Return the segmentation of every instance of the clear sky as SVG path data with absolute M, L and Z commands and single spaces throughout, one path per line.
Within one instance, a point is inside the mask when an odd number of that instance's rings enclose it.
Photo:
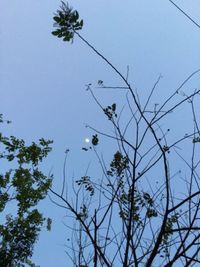
M 64 152 L 66 148 L 70 149 L 69 163 L 67 173 L 69 177 L 84 173 L 90 158 L 86 158 L 81 148 L 84 144 L 84 139 L 92 134 L 85 127 L 85 122 L 97 127 L 105 125 L 105 121 L 88 92 L 85 85 L 89 83 L 96 85 L 97 81 L 101 80 L 110 85 L 119 85 L 119 80 L 113 72 L 86 46 L 80 40 L 75 39 L 73 44 L 65 43 L 51 35 L 53 28 L 53 14 L 60 5 L 60 1 L 54 0 L 6 0 L 0 0 L 0 7 L 1 12 L 0 21 L 0 88 L 1 110 L 5 118 L 12 120 L 12 124 L 6 129 L 7 133 L 23 138 L 29 142 L 42 137 L 54 140 L 53 151 L 42 167 L 47 173 L 51 170 L 55 177 L 54 184 L 55 189 L 61 187 Z M 189 74 L 200 67 L 200 30 L 185 17 L 167 0 L 128 0 L 124 1 L 104 0 L 76 0 L 68 2 L 76 9 L 84 20 L 84 28 L 81 34 L 105 55 L 122 73 L 126 73 L 127 64 L 130 69 L 130 82 L 136 86 L 142 98 L 146 95 L 159 75 L 164 75 L 160 85 L 158 98 L 169 95 Z M 52 233 L 43 232 L 35 249 L 34 260 L 42 267 L 70 266 L 64 247 L 67 235 L 67 229 L 63 224 L 65 213 L 46 200 L 41 206 L 45 214 L 53 219 Z M 195 20 L 200 23 L 200 6 L 198 0 L 180 0 L 176 2 Z M 120 94 L 106 93 L 102 91 L 97 93 L 103 103 L 110 104 L 111 99 L 120 97 Z M 199 86 L 199 77 L 192 80 L 191 87 Z

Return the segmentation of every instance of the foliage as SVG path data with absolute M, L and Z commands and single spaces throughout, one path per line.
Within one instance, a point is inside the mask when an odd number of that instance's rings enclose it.
M 198 114 L 194 101 L 200 96 L 200 90 L 187 88 L 187 84 L 200 70 L 193 72 L 166 99 L 161 99 L 161 103 L 155 105 L 153 97 L 161 78 L 159 77 L 143 102 L 140 98 L 140 95 L 128 81 L 128 74 L 124 76 L 113 64 L 77 32 L 73 24 L 80 17 L 72 14 L 79 14 L 62 2 L 61 10 L 57 12 L 56 23 L 58 28 L 57 32 L 53 32 L 54 36 L 64 37 L 67 42 L 76 35 L 114 71 L 122 81 L 123 86 L 106 86 L 102 80 L 97 81 L 97 85 L 107 90 L 112 89 L 125 91 L 124 106 L 120 111 L 120 103 L 114 103 L 104 108 L 96 96 L 91 83 L 87 89 L 113 128 L 113 132 L 107 132 L 88 126 L 93 132 L 91 147 L 82 149 L 87 153 L 93 151 L 98 160 L 103 175 L 100 179 L 96 171 L 90 176 L 86 174 L 76 181 L 73 187 L 75 195 L 72 201 L 67 197 L 52 190 L 51 191 L 57 199 L 63 203 L 63 207 L 68 210 L 68 217 L 75 219 L 69 227 L 71 231 L 71 239 L 66 251 L 74 266 L 121 266 L 125 267 L 154 266 L 166 267 L 173 266 L 199 266 L 200 236 L 199 220 L 200 216 L 200 189 L 199 185 L 200 177 L 199 145 L 200 137 Z M 179 107 L 182 111 L 181 115 L 190 113 L 192 118 L 188 123 L 190 133 L 175 134 L 179 126 L 176 120 L 174 122 L 172 115 L 177 113 Z M 103 144 L 101 137 L 108 138 L 115 143 L 116 147 L 110 162 L 106 163 L 98 147 Z M 174 136 L 170 135 L 170 123 L 173 128 Z M 78 31 L 84 25 L 77 25 Z M 64 178 L 63 185 L 67 186 Z M 183 90 L 190 91 L 184 94 Z M 73 21 L 69 19 L 74 16 Z
M 35 265 L 29 260 L 32 255 L 34 245 L 37 239 L 42 226 L 46 220 L 36 207 L 40 200 L 45 198 L 52 181 L 52 177 L 45 176 L 39 169 L 39 165 L 51 150 L 50 145 L 53 141 L 47 141 L 43 139 L 40 139 L 38 144 L 34 142 L 30 145 L 26 145 L 24 140 L 17 138 L 13 136 L 7 137 L 0 133 L 0 158 L 3 165 L 8 166 L 9 170 L 5 171 L 1 170 L 0 179 L 0 210 L 1 214 L 0 229 L 0 267 L 24 266 L 25 263 L 31 266 Z M 51 220 L 47 219 L 48 229 L 50 229 Z M 1 115 L 1 123 L 3 119 Z
M 53 19 L 54 19 L 55 23 L 54 25 L 57 29 L 56 30 L 52 32 L 52 34 L 60 38 L 63 38 L 63 41 L 68 41 L 73 40 L 75 32 L 82 29 L 83 25 L 83 20 L 80 20 L 79 22 L 79 15 L 78 11 L 74 10 L 73 12 L 73 9 L 69 7 L 69 5 L 62 2 L 61 8 L 62 9 L 58 10 Z

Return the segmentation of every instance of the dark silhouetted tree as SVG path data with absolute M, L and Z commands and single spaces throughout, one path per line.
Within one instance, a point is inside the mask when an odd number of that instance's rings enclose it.
M 97 84 L 100 88 L 120 90 L 124 91 L 124 109 L 120 108 L 120 103 L 112 103 L 105 107 L 96 96 L 92 84 L 88 85 L 88 90 L 104 115 L 113 127 L 113 131 L 104 132 L 88 126 L 93 132 L 91 147 L 84 148 L 85 152 L 93 151 L 98 160 L 102 175 L 88 173 L 73 183 L 74 198 L 65 194 L 65 178 L 61 194 L 51 189 L 57 204 L 68 211 L 68 216 L 74 221 L 68 220 L 71 237 L 67 245 L 67 253 L 74 265 L 78 267 L 99 266 L 121 266 L 126 267 L 149 266 L 199 266 L 200 260 L 200 189 L 199 148 L 200 136 L 198 111 L 200 90 L 187 88 L 187 82 L 200 72 L 200 69 L 189 75 L 171 95 L 158 104 L 153 102 L 153 96 L 159 85 L 161 77 L 157 80 L 145 99 L 140 100 L 140 95 L 128 80 L 128 75 L 124 75 L 79 33 L 83 25 L 83 21 L 79 19 L 79 13 L 63 2 L 61 7 L 54 16 L 56 30 L 51 33 L 67 42 L 77 37 L 82 41 L 95 53 L 118 75 L 122 82 L 119 86 L 108 86 L 100 79 Z M 99 145 L 103 146 L 104 137 L 117 144 L 110 163 L 105 162 L 104 158 L 98 149 Z M 190 131 L 186 133 L 178 131 L 180 126 L 175 115 L 181 110 L 181 116 L 190 117 L 187 121 L 187 127 Z
M 40 170 L 39 165 L 51 150 L 49 145 L 53 142 L 40 139 L 38 144 L 34 142 L 30 145 L 26 145 L 24 140 L 13 137 L 15 136 L 5 137 L 1 131 L 0 136 L 0 151 L 1 167 L 2 165 L 0 176 L 0 211 L 1 215 L 0 226 L 0 267 L 11 267 L 36 266 L 31 261 L 34 245 L 38 238 L 39 233 L 44 222 L 50 231 L 51 219 L 44 217 L 37 207 L 38 202 L 45 198 L 48 190 L 51 185 L 52 177 L 45 176 Z M 1 114 L 0 116 L 0 124 L 4 122 Z

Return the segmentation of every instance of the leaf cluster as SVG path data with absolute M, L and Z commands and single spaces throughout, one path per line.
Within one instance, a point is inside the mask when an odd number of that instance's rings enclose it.
M 94 188 L 92 184 L 91 180 L 89 176 L 85 176 L 81 177 L 81 179 L 77 180 L 76 181 L 77 185 L 80 186 L 84 186 L 85 190 L 89 192 L 90 196 L 93 196 L 94 194 Z
M 86 219 L 88 218 L 88 210 L 85 204 L 82 204 L 81 208 L 80 206 L 80 211 L 77 216 L 77 220 L 80 218 L 85 220 Z
M 200 137 L 195 137 L 197 138 L 193 138 L 192 142 L 195 143 L 199 143 L 200 141 Z
M 120 193 L 119 200 L 121 204 L 121 209 L 119 213 L 120 217 L 126 220 L 129 220 L 130 209 L 131 201 L 133 201 L 132 216 L 132 220 L 141 223 L 142 221 L 141 217 L 143 208 L 145 211 L 146 217 L 150 219 L 150 218 L 157 217 L 158 215 L 154 207 L 154 202 L 152 198 L 149 193 L 145 192 L 139 192 L 141 191 L 135 189 L 133 196 L 131 193 L 131 189 L 129 189 L 127 193 L 124 188 L 124 183 L 122 183 L 122 192 Z
M 37 241 L 38 235 L 42 226 L 46 220 L 42 214 L 36 207 L 40 200 L 45 198 L 52 182 L 52 176 L 50 177 L 43 174 L 39 167 L 39 163 L 46 157 L 51 150 L 50 144 L 53 142 L 49 140 L 40 139 L 38 144 L 34 142 L 30 145 L 26 145 L 25 141 L 17 138 L 13 136 L 7 137 L 0 133 L 0 158 L 2 162 L 6 160 L 6 164 L 10 165 L 10 169 L 0 174 L 0 211 L 3 216 L 1 216 L 0 231 L 0 266 L 4 267 L 11 266 L 25 266 L 24 263 L 30 262 L 29 266 L 34 266 L 30 260 L 35 242 Z M 50 219 L 47 219 L 47 228 L 50 229 Z M 9 212 L 11 202 L 14 205 L 11 212 Z
M 128 168 L 128 159 L 127 157 L 122 155 L 121 152 L 117 151 L 114 155 L 112 162 L 110 164 L 110 170 L 107 171 L 107 175 L 111 176 L 118 175 L 116 176 L 121 176 L 123 174 L 124 170 Z
M 172 235 L 173 231 L 172 233 L 173 225 L 177 222 L 178 218 L 178 214 L 176 214 L 172 216 L 167 219 L 166 227 L 165 228 L 165 232 L 163 236 L 163 243 L 166 244 L 168 243 L 168 238 L 169 240 L 170 235 Z
M 92 144 L 95 146 L 97 146 L 99 142 L 99 139 L 97 134 L 96 134 L 92 136 Z
M 116 109 L 116 103 L 114 103 L 110 106 L 106 106 L 108 107 L 104 108 L 104 110 L 103 110 L 105 114 L 108 118 L 110 121 L 113 117 L 117 118 Z
M 75 32 L 82 29 L 83 25 L 83 20 L 79 20 L 79 14 L 77 10 L 73 10 L 70 6 L 69 8 L 68 2 L 67 4 L 62 1 L 62 6 L 61 4 L 60 10 L 58 10 L 53 18 L 55 22 L 54 25 L 57 29 L 51 33 L 53 34 L 53 35 L 58 37 L 59 38 L 63 38 L 63 41 L 68 41 L 72 40 L 73 42 L 74 34 Z

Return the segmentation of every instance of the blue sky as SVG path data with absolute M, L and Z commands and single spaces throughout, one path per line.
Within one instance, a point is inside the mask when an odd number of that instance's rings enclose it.
M 51 35 L 53 20 L 53 14 L 60 5 L 60 1 L 16 0 L 0 1 L 0 84 L 1 112 L 5 118 L 12 120 L 12 124 L 5 129 L 7 133 L 21 137 L 29 142 L 42 137 L 54 140 L 53 151 L 42 167 L 48 173 L 51 169 L 55 177 L 54 185 L 57 189 L 61 184 L 63 162 L 65 149 L 70 148 L 68 176 L 79 175 L 84 172 L 91 158 L 85 158 L 85 154 L 81 150 L 85 138 L 92 134 L 85 127 L 85 122 L 97 127 L 106 127 L 104 118 L 89 94 L 86 90 L 86 84 L 91 83 L 95 86 L 99 79 L 110 85 L 119 85 L 119 79 L 94 53 L 79 40 L 75 39 L 73 44 L 65 43 Z M 117 1 L 112 0 L 84 1 L 79 0 L 69 2 L 73 7 L 77 9 L 84 20 L 84 28 L 81 34 L 110 60 L 122 73 L 126 73 L 127 64 L 130 69 L 129 80 L 139 91 L 141 98 L 146 96 L 159 74 L 163 75 L 157 99 L 168 95 L 192 72 L 200 67 L 200 30 L 186 18 L 167 0 L 137 0 Z M 35 250 L 34 260 L 42 267 L 70 266 L 64 250 L 65 239 L 68 230 L 63 226 L 64 212 L 55 207 L 47 199 L 41 206 L 45 213 L 53 219 L 53 227 L 50 233 L 43 231 Z M 190 1 L 182 0 L 176 2 L 199 23 L 200 21 L 200 10 L 199 1 L 195 0 Z M 120 93 L 97 91 L 98 96 L 105 105 L 116 99 L 120 99 Z M 199 78 L 195 78 L 191 83 L 192 88 L 199 86 Z

